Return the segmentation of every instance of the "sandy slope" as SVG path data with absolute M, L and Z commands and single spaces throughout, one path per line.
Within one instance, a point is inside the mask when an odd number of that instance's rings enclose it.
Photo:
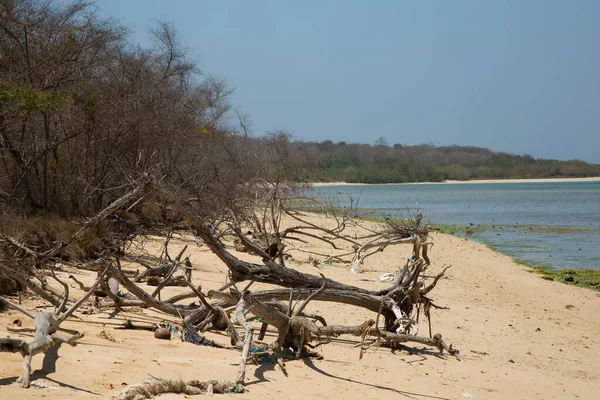
M 463 361 L 440 355 L 435 350 L 418 347 L 393 354 L 387 349 L 371 350 L 359 361 L 355 337 L 342 337 L 319 349 L 326 359 L 287 362 L 288 378 L 271 365 L 249 366 L 247 393 L 242 395 L 226 395 L 220 397 L 244 399 L 357 398 L 459 399 L 471 396 L 484 399 L 600 399 L 600 311 L 600 294 L 589 290 L 546 281 L 477 243 L 448 235 L 434 234 L 432 275 L 448 264 L 454 265 L 432 294 L 438 304 L 449 306 L 450 310 L 436 311 L 433 318 L 433 331 L 442 333 L 447 342 L 460 349 Z M 82 318 L 100 323 L 95 325 L 74 321 L 64 326 L 85 331 L 86 335 L 77 347 L 61 347 L 56 371 L 47 375 L 45 381 L 55 388 L 22 390 L 13 382 L 20 373 L 21 357 L 0 352 L 0 399 L 42 398 L 53 399 L 105 399 L 115 395 L 123 385 L 138 382 L 150 376 L 191 379 L 235 379 L 240 352 L 196 346 L 173 339 L 167 342 L 154 339 L 151 332 L 117 330 L 100 324 L 113 322 L 104 313 Z M 322 272 L 327 276 L 352 284 L 372 288 L 382 288 L 386 285 L 378 281 L 379 274 L 393 270 L 408 254 L 409 246 L 398 246 L 369 258 L 362 274 L 354 275 L 343 265 L 328 266 L 319 270 L 307 262 L 308 254 L 295 251 L 291 267 L 310 273 Z M 191 259 L 196 268 L 193 279 L 207 290 L 221 285 L 226 268 L 205 249 L 194 247 Z M 329 323 L 360 323 L 373 314 L 352 307 L 315 302 L 308 308 L 325 316 Z M 172 319 L 150 311 L 137 309 L 126 312 L 125 316 L 156 321 Z M 8 335 L 3 327 L 19 315 L 14 311 L 0 313 L 0 336 Z M 114 336 L 116 344 L 99 336 L 102 329 Z M 312 249 L 318 252 L 330 252 L 320 244 L 313 244 Z M 211 338 L 226 344 L 226 337 L 213 334 Z M 32 365 L 41 369 L 42 357 L 37 356 Z M 185 396 L 167 395 L 160 399 L 183 399 Z M 26 304 L 31 310 L 39 303 L 29 299 Z M 422 320 L 421 333 L 427 335 L 427 322 Z M 82 279 L 91 283 L 93 276 L 81 275 Z M 243 259 L 254 259 L 246 254 L 239 254 Z M 169 293 L 176 293 L 179 288 L 168 288 Z

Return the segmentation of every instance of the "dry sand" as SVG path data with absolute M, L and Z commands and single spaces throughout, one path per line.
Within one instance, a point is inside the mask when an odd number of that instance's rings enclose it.
M 287 362 L 288 377 L 272 365 L 250 366 L 247 373 L 247 393 L 240 395 L 219 395 L 223 398 L 250 399 L 372 399 L 544 399 L 600 399 L 600 294 L 590 290 L 547 281 L 480 244 L 465 239 L 435 233 L 430 271 L 432 276 L 449 264 L 453 264 L 432 294 L 437 304 L 451 308 L 433 312 L 433 329 L 461 351 L 462 361 L 439 355 L 437 351 L 417 345 L 410 350 L 393 353 L 384 348 L 369 350 L 360 361 L 356 337 L 341 337 L 319 349 L 326 359 Z M 199 379 L 235 379 L 240 352 L 233 350 L 216 349 L 184 343 L 177 337 L 169 341 L 155 340 L 151 332 L 117 330 L 108 325 L 113 321 L 105 313 L 82 317 L 84 321 L 97 321 L 99 325 L 70 320 L 64 327 L 85 331 L 85 336 L 77 347 L 62 346 L 55 373 L 34 373 L 52 387 L 44 389 L 20 389 L 14 381 L 21 372 L 21 356 L 0 352 L 0 399 L 109 399 L 125 385 L 136 383 L 151 376 L 168 378 Z M 387 284 L 377 281 L 380 274 L 394 270 L 410 252 L 409 246 L 395 246 L 368 259 L 361 274 L 351 274 L 345 265 L 327 266 L 320 270 L 310 264 L 305 253 L 292 251 L 294 257 L 288 266 L 309 273 L 322 272 L 327 276 L 350 284 L 383 289 Z M 205 249 L 191 246 L 195 282 L 203 284 L 203 291 L 223 284 L 226 267 Z M 371 312 L 353 307 L 313 301 L 308 309 L 324 316 L 332 324 L 356 324 L 374 316 Z M 115 319 L 120 322 L 126 317 L 156 321 L 173 319 L 148 310 L 132 309 Z M 6 332 L 5 326 L 15 318 L 25 318 L 17 312 L 12 310 L 0 314 L 0 337 L 19 335 Z M 319 252 L 331 252 L 322 245 L 313 243 L 310 248 Z M 41 369 L 43 356 L 35 356 L 33 369 Z M 24 304 L 32 311 L 40 301 L 27 299 Z M 427 321 L 422 320 L 419 333 L 427 336 Z M 211 333 L 210 338 L 226 343 L 227 337 Z M 102 330 L 114 336 L 115 343 L 100 336 Z M 184 395 L 164 395 L 160 399 L 184 399 Z M 241 258 L 258 262 L 256 257 L 233 252 Z M 78 272 L 84 282 L 92 282 L 93 276 Z M 176 293 L 180 288 L 167 288 L 167 294 Z M 173 244 L 173 253 L 184 242 Z M 272 341 L 276 337 L 270 332 L 266 339 Z
M 310 185 L 315 187 L 336 186 L 365 186 L 388 185 L 420 185 L 443 184 L 487 184 L 494 183 L 492 184 L 505 183 L 550 183 L 573 182 L 600 182 L 600 177 L 587 177 L 583 178 L 549 178 L 527 179 L 497 179 L 475 180 L 462 181 L 454 180 L 450 180 L 439 182 L 427 182 L 405 183 L 373 184 L 339 182 L 320 182 L 310 183 Z

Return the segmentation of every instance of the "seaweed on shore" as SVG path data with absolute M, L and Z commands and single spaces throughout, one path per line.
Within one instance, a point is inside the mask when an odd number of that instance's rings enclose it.
M 541 275 L 542 279 L 560 282 L 573 285 L 590 288 L 596 290 L 600 290 L 600 270 L 589 269 L 571 269 L 569 268 L 558 270 L 545 266 L 529 266 L 519 260 L 514 260 L 519 264 L 525 265 L 530 268 L 529 272 L 535 273 Z
M 512 260 L 516 263 L 529 268 L 528 272 L 539 274 L 542 279 L 564 283 L 577 286 L 589 288 L 595 290 L 600 291 L 600 270 L 588 268 L 580 269 L 564 268 L 559 270 L 550 266 L 538 265 L 532 265 L 524 260 L 513 257 Z M 465 227 L 445 225 L 435 225 L 432 229 L 439 232 L 454 235 L 459 234 L 463 236 L 470 227 Z M 489 249 L 499 253 L 497 246 L 486 244 Z M 480 229 L 479 225 L 476 230 Z M 572 233 L 570 232 L 562 232 L 565 233 Z

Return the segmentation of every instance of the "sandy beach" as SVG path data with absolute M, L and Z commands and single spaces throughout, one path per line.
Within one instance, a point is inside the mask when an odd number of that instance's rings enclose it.
M 433 333 L 441 332 L 446 342 L 461 350 L 462 362 L 417 344 L 393 353 L 387 348 L 369 349 L 359 361 L 358 337 L 341 336 L 319 349 L 325 360 L 306 359 L 287 362 L 288 377 L 271 364 L 248 367 L 247 393 L 215 396 L 240 399 L 435 399 L 597 399 L 600 392 L 600 312 L 600 292 L 544 280 L 507 258 L 473 241 L 434 232 L 429 275 L 433 276 L 445 266 L 453 265 L 431 294 L 436 303 L 450 309 L 433 311 Z M 86 332 L 77 347 L 61 346 L 55 372 L 34 374 L 51 387 L 43 389 L 20 389 L 15 381 L 21 371 L 21 356 L 0 352 L 0 399 L 111 399 L 123 387 L 151 377 L 194 379 L 235 379 L 240 351 L 197 346 L 183 342 L 176 336 L 169 341 L 158 341 L 151 332 L 114 329 L 114 325 L 130 318 L 147 321 L 176 321 L 171 317 L 147 309 L 130 308 L 113 319 L 109 319 L 109 311 L 68 321 L 64 326 Z M 352 274 L 344 264 L 336 264 L 319 269 L 313 266 L 302 249 L 292 249 L 289 267 L 314 274 L 319 273 L 349 284 L 370 288 L 385 288 L 388 284 L 378 281 L 380 275 L 397 269 L 410 252 L 409 246 L 399 245 L 368 258 L 360 274 Z M 195 284 L 201 284 L 204 292 L 223 284 L 227 268 L 204 247 L 198 247 L 189 237 L 172 241 L 174 253 L 185 243 L 190 245 Z M 375 316 L 370 311 L 331 303 L 311 302 L 309 311 L 323 315 L 330 324 L 355 324 Z M 14 309 L 0 313 L 0 336 L 31 338 L 29 334 L 10 333 L 4 328 L 16 318 L 24 319 L 24 326 L 32 323 Z M 61 272 L 62 277 L 74 272 L 86 285 L 95 278 L 87 272 L 69 270 Z M 309 241 L 308 247 L 317 252 L 331 251 L 322 242 Z M 23 304 L 32 311 L 43 303 L 28 295 Z M 232 253 L 245 260 L 260 262 L 257 257 L 235 251 L 228 245 Z M 209 332 L 208 337 L 222 343 L 229 341 L 224 335 Z M 421 335 L 428 335 L 427 321 L 422 319 L 419 327 Z M 33 359 L 33 370 L 42 368 L 42 355 Z M 191 396 L 165 395 L 160 399 L 183 399 Z M 184 289 L 168 287 L 165 296 L 177 293 Z M 276 335 L 269 331 L 265 341 L 273 341 Z M 79 297 L 83 292 L 73 289 L 73 296 Z
M 584 178 L 556 178 L 534 179 L 500 179 L 478 180 L 460 181 L 454 180 L 450 180 L 439 182 L 424 182 L 402 183 L 373 184 L 338 182 L 317 182 L 309 183 L 310 186 L 318 187 L 333 186 L 352 186 L 375 185 L 420 185 L 443 184 L 491 184 L 514 183 L 548 183 L 571 182 L 600 182 L 600 177 L 588 177 Z

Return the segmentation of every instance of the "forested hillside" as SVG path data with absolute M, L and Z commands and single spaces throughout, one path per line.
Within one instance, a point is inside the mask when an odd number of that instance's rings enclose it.
M 564 161 L 536 159 L 529 155 L 516 155 L 495 152 L 483 148 L 459 146 L 449 146 L 439 147 L 429 144 L 413 146 L 404 146 L 398 143 L 390 147 L 382 137 L 375 145 L 340 142 L 336 143 L 329 140 L 321 142 L 293 142 L 293 148 L 297 153 L 312 157 L 317 167 L 313 178 L 317 181 L 338 181 L 358 183 L 386 183 L 484 179 L 535 178 L 580 177 L 600 176 L 600 165 L 587 163 L 579 160 Z
M 277 157 L 288 152 L 282 147 L 290 144 L 275 135 L 253 140 L 244 134 L 244 117 L 231 110 L 228 98 L 232 91 L 222 81 L 204 76 L 180 44 L 177 31 L 170 24 L 157 22 L 149 33 L 149 46 L 143 47 L 133 44 L 125 27 L 110 19 L 102 19 L 93 5 L 77 1 L 69 4 L 34 0 L 0 2 L 0 202 L 3 212 L 10 209 L 29 214 L 55 214 L 68 217 L 90 216 L 129 190 L 128 184 L 146 174 L 180 189 L 185 188 L 207 203 L 204 209 L 227 204 L 226 198 L 239 200 L 247 182 L 258 177 L 265 179 L 272 173 L 281 173 L 283 162 Z

